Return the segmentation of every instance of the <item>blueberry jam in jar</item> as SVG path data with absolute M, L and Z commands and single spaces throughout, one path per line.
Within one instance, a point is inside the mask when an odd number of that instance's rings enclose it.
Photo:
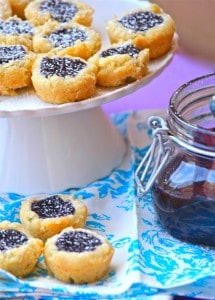
M 211 74 L 193 80 L 183 85 L 175 92 L 170 100 L 169 108 L 166 119 L 166 123 L 161 118 L 151 117 L 150 121 L 152 129 L 154 130 L 154 140 L 150 148 L 148 153 L 153 150 L 155 154 L 150 163 L 153 171 L 148 178 L 140 175 L 149 156 L 146 155 L 136 172 L 137 179 L 136 180 L 139 187 L 139 192 L 143 194 L 151 190 L 153 204 L 158 217 L 163 227 L 169 233 L 176 238 L 190 243 L 210 246 L 215 247 L 215 133 L 215 115 L 211 104 L 215 99 L 215 74 Z

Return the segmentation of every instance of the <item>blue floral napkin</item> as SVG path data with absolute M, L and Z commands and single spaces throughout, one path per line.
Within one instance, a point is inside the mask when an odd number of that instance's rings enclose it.
M 137 197 L 134 176 L 134 171 L 145 153 L 151 141 L 151 133 L 147 126 L 147 118 L 151 115 L 161 115 L 162 111 L 125 112 L 114 116 L 112 120 L 125 139 L 128 145 L 128 150 L 121 165 L 108 176 L 97 181 L 82 189 L 75 189 L 62 191 L 66 194 L 72 194 L 81 199 L 87 205 L 89 212 L 86 227 L 96 231 L 105 236 L 111 243 L 115 249 L 115 253 L 112 262 L 109 275 L 104 279 L 96 283 L 83 285 L 69 284 L 58 281 L 48 273 L 42 256 L 34 272 L 24 279 L 19 279 L 3 271 L 0 272 L 0 299 L 6 299 L 15 297 L 36 296 L 51 299 L 58 297 L 62 299 L 83 299 L 138 299 L 138 297 L 167 293 L 171 295 L 178 294 L 203 297 L 213 297 L 211 289 L 214 285 L 215 265 L 215 249 L 193 245 L 181 242 L 172 237 L 162 229 L 154 211 L 150 194 L 145 195 L 144 199 Z M 23 196 L 14 194 L 7 194 L 0 197 L 0 221 L 7 220 L 19 222 L 19 211 Z

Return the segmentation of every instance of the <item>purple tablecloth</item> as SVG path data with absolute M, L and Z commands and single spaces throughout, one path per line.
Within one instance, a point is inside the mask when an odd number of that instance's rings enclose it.
M 142 88 L 133 93 L 111 102 L 103 105 L 103 110 L 109 114 L 125 111 L 146 109 L 159 108 L 167 108 L 169 103 L 169 99 L 176 89 L 188 81 L 200 76 L 215 72 L 215 62 L 205 60 L 201 58 L 192 56 L 186 53 L 182 49 L 178 49 L 173 58 L 167 67 L 162 71 L 160 75 L 156 77 L 148 84 Z

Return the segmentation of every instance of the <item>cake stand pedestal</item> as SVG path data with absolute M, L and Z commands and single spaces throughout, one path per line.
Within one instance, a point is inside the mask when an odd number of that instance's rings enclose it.
M 43 193 L 57 193 L 69 188 L 77 188 L 84 187 L 90 183 L 107 175 L 115 168 L 119 166 L 126 152 L 126 145 L 122 137 L 102 110 L 101 105 L 120 98 L 144 86 L 161 72 L 171 60 L 177 44 L 177 35 L 175 35 L 172 46 L 169 52 L 160 58 L 149 61 L 148 74 L 141 79 L 127 85 L 115 88 L 98 88 L 94 97 L 79 102 L 54 105 L 42 102 L 32 89 L 21 90 L 17 96 L 1 96 L 0 104 L 0 193 L 15 193 L 23 195 L 29 195 Z M 137 0 L 109 0 L 105 10 L 100 0 L 89 0 L 88 3 L 96 10 L 92 27 L 101 34 L 103 46 L 108 45 L 108 39 L 105 27 L 105 22 L 111 19 L 114 14 L 121 16 L 123 11 L 148 5 L 149 1 Z M 148 99 L 140 99 L 143 101 Z
M 92 182 L 109 174 L 113 169 L 119 165 L 126 151 L 126 147 L 123 139 L 117 130 L 104 113 L 100 107 L 57 115 L 32 117 L 20 116 L 13 118 L 0 118 L 0 193 L 7 193 L 12 192 L 24 195 L 43 193 L 53 193 L 74 187 L 83 187 Z

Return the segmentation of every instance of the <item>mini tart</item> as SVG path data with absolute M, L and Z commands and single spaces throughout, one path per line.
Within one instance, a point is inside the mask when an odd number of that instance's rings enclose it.
M 82 57 L 83 59 L 87 59 L 94 54 L 100 49 L 101 45 L 101 39 L 99 33 L 94 30 L 82 25 L 76 24 L 68 24 L 60 25 L 52 22 L 48 22 L 43 26 L 41 26 L 37 29 L 33 39 L 33 47 L 35 52 L 47 53 L 47 52 L 51 51 L 58 54 L 64 55 L 68 55 Z
M 110 87 L 118 86 L 123 85 L 142 78 L 146 74 L 148 70 L 149 53 L 149 49 L 142 50 L 133 45 L 132 40 L 127 42 L 112 44 L 109 48 L 104 49 L 95 55 L 91 59 L 98 67 L 97 80 L 97 84 L 101 86 Z
M 58 279 L 64 282 L 85 283 L 94 282 L 101 279 L 107 275 L 110 265 L 114 250 L 108 241 L 102 236 L 92 231 L 84 229 L 79 229 L 67 228 L 57 235 L 47 240 L 44 250 L 44 256 L 47 267 L 52 274 Z
M 35 59 L 35 54 L 27 49 L 24 45 L 7 45 L 3 46 L 0 46 L 0 95 L 16 95 L 16 89 L 29 86 L 31 85 L 31 72 L 33 63 Z
M 11 17 L 6 20 L 1 20 L 0 23 L 0 44 L 12 45 L 16 44 L 20 44 L 25 46 L 31 50 L 32 50 L 33 46 L 33 44 L 32 39 L 33 41 L 34 28 L 29 22 L 25 20 L 25 21 L 18 17 L 14 16 L 12 17 Z
M 19 17 L 23 19 L 25 19 L 25 16 L 24 11 L 26 7 L 31 1 L 32 0 L 9 0 L 9 2 L 11 6 L 13 14 L 13 15 L 17 15 Z
M 40 55 L 36 60 L 33 66 L 32 79 L 33 85 L 39 97 L 44 101 L 50 103 L 59 104 L 83 100 L 90 97 L 94 95 L 96 91 L 96 78 L 97 68 L 95 64 L 86 61 L 78 57 L 66 56 L 61 57 L 61 56 L 49 53 L 46 55 Z
M 41 240 L 30 237 L 26 231 L 21 224 L 17 223 L 11 223 L 7 221 L 0 222 L 0 268 L 5 270 L 9 272 L 18 277 L 23 277 L 27 275 L 33 271 L 35 267 L 39 257 L 42 253 L 43 249 L 43 243 Z
M 80 201 L 76 200 L 70 195 L 65 195 L 61 194 L 59 195 L 54 195 L 43 198 L 36 198 L 34 197 L 28 198 L 22 202 L 20 213 L 20 219 L 22 223 L 25 228 L 32 236 L 45 240 L 50 237 L 60 232 L 65 228 L 71 226 L 75 228 L 80 227 L 84 227 L 86 222 L 87 214 L 87 207 Z
M 4 20 L 12 16 L 12 10 L 10 5 L 9 0 L 0 0 L 0 20 Z
M 34 0 L 26 7 L 25 12 L 26 17 L 30 22 L 36 26 L 44 25 L 48 21 L 53 21 L 59 23 L 73 23 L 75 22 L 86 26 L 90 26 L 92 22 L 93 17 L 94 9 L 88 5 L 78 0 Z
M 168 52 L 171 47 L 174 33 L 175 31 L 175 23 L 171 16 L 163 12 L 158 5 L 154 4 L 146 8 L 132 11 L 125 13 L 121 19 L 114 18 L 107 23 L 107 29 L 108 33 L 111 43 L 116 43 L 120 41 L 126 41 L 131 38 L 137 47 L 142 49 L 149 48 L 150 50 L 150 58 L 156 58 L 161 56 Z

